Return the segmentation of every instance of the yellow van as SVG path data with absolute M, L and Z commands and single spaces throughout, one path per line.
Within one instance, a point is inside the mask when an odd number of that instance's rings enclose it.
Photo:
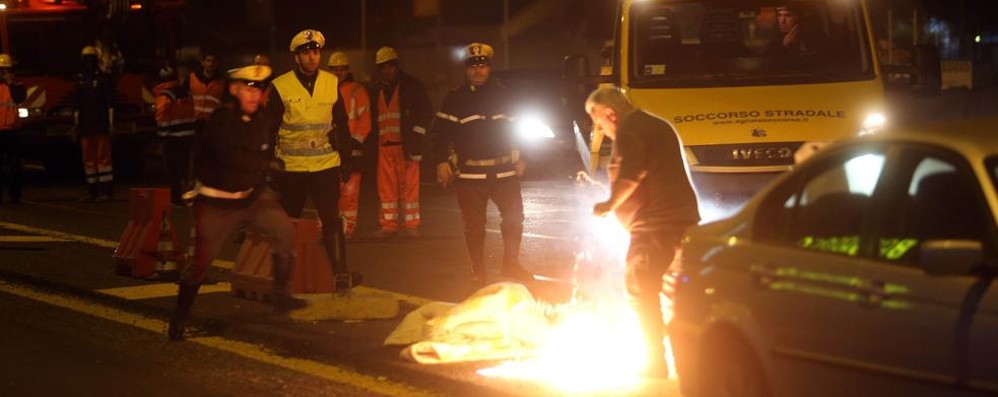
M 680 135 L 693 180 L 701 200 L 721 200 L 728 196 L 739 198 L 755 192 L 780 173 L 787 171 L 829 142 L 877 131 L 885 126 L 884 90 L 865 0 L 622 0 L 619 4 L 615 35 L 604 69 L 636 105 L 671 122 Z M 595 130 L 590 149 L 598 154 L 602 136 Z

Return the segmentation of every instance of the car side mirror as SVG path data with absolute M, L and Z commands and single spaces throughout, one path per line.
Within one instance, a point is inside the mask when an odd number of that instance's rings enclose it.
M 933 276 L 962 276 L 970 274 L 974 268 L 984 263 L 984 256 L 981 242 L 974 240 L 930 240 L 922 242 L 920 249 L 920 263 L 926 273 Z

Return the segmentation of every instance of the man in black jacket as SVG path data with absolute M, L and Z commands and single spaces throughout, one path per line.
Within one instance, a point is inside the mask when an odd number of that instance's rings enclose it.
M 665 273 L 671 264 L 685 230 L 700 220 L 696 195 L 690 181 L 678 135 L 668 122 L 634 107 L 626 96 L 617 88 L 603 87 L 592 92 L 586 103 L 586 110 L 595 125 L 614 141 L 608 171 L 611 187 L 609 200 L 594 205 L 593 213 L 599 217 L 613 211 L 631 235 L 627 256 L 626 287 L 639 317 L 649 352 L 647 374 L 654 376 L 668 377 L 668 369 L 665 359 L 663 319 L 659 298 Z
M 425 88 L 419 80 L 403 72 L 399 67 L 397 53 L 391 47 L 383 47 L 376 52 L 376 62 L 381 78 L 371 85 L 371 118 L 378 145 L 378 166 L 377 181 L 381 206 L 380 229 L 374 237 L 384 238 L 396 236 L 401 222 L 404 236 L 418 238 L 420 222 L 419 197 L 420 168 L 423 152 L 423 139 L 434 115 Z M 401 202 L 402 211 L 398 211 Z
M 305 302 L 292 296 L 288 287 L 293 264 L 293 226 L 291 220 L 277 199 L 276 194 L 266 185 L 266 175 L 273 156 L 271 122 L 260 108 L 262 93 L 272 69 L 266 66 L 253 65 L 234 70 L 230 74 L 229 93 L 236 99 L 228 100 L 213 113 L 198 136 L 198 160 L 195 211 L 196 244 L 193 262 L 183 271 L 175 312 L 169 324 L 168 335 L 171 340 L 182 340 L 185 323 L 207 269 L 219 253 L 224 241 L 240 224 L 251 223 L 272 240 L 273 284 L 272 302 L 277 310 L 283 312 L 304 306 Z
M 464 233 L 473 273 L 472 285 L 483 286 L 487 281 L 484 254 L 486 208 L 490 199 L 497 205 L 502 219 L 500 226 L 504 246 L 502 275 L 521 281 L 530 281 L 534 277 L 519 265 L 519 254 L 522 238 L 524 215 L 519 178 L 525 170 L 525 163 L 519 156 L 515 141 L 511 96 L 504 87 L 490 79 L 490 62 L 494 52 L 490 45 L 472 42 L 465 50 L 465 65 L 467 84 L 459 86 L 449 92 L 444 101 L 433 127 L 433 160 L 437 166 L 437 179 L 445 188 L 456 177 L 454 186 L 464 223 Z M 451 147 L 456 155 L 456 174 L 449 160 L 449 154 Z

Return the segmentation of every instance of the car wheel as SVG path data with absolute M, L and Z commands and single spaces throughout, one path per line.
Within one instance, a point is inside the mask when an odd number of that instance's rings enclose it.
M 746 343 L 736 336 L 724 336 L 709 344 L 702 363 L 699 387 L 702 397 L 769 397 L 769 389 L 759 361 Z

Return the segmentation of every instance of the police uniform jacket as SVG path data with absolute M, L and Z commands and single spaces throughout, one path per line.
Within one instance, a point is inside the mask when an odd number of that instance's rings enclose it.
M 422 156 L 424 145 L 423 139 L 427 132 L 434 116 L 430 100 L 423 84 L 417 79 L 410 75 L 400 71 L 397 83 L 399 91 L 399 105 L 401 121 L 402 146 L 407 157 Z M 380 110 L 378 106 L 380 95 L 384 95 L 387 101 L 391 98 L 395 87 L 380 79 L 369 86 L 371 106 L 372 136 L 377 137 L 379 133 L 377 122 Z
M 273 150 L 271 146 L 271 123 L 266 112 L 258 111 L 252 115 L 245 115 L 234 100 L 227 99 L 207 120 L 205 128 L 196 135 L 198 147 L 197 172 L 199 181 L 205 186 L 229 192 L 240 192 L 264 184 L 269 164 L 273 156 Z
M 510 92 L 502 85 L 490 79 L 487 83 L 480 86 L 465 84 L 452 89 L 443 100 L 443 105 L 434 122 L 433 129 L 434 144 L 432 157 L 436 164 L 447 161 L 451 147 L 456 155 L 460 179 L 475 179 L 502 178 L 515 176 L 515 163 L 518 159 L 519 154 L 516 148 L 514 121 L 511 107 L 513 103 Z

